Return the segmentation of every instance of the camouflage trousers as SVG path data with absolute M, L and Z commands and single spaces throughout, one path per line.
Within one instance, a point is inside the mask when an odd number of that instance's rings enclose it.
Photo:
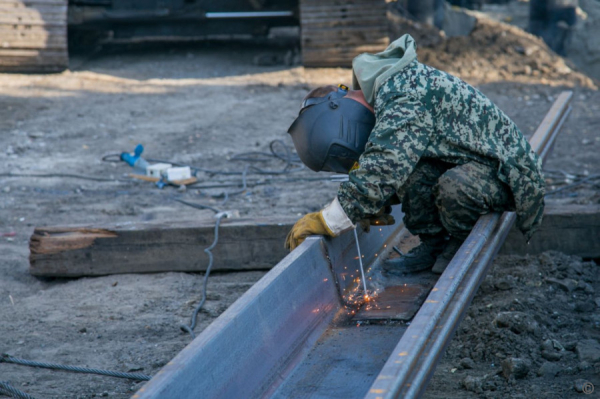
M 494 168 L 477 162 L 470 162 L 459 166 L 439 161 L 427 159 L 419 161 L 415 169 L 406 182 L 397 194 L 402 204 L 402 209 L 405 214 L 404 219 L 404 224 L 411 233 L 416 235 L 427 234 L 436 234 L 445 232 L 459 239 L 465 239 L 481 215 L 494 211 L 501 211 L 514 210 L 514 200 L 509 187 L 498 179 Z

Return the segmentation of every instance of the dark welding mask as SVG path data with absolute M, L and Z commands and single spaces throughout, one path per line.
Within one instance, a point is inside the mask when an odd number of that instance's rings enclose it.
M 323 97 L 305 99 L 298 117 L 288 129 L 299 157 L 306 166 L 315 171 L 327 171 L 347 174 L 364 151 L 368 138 L 375 124 L 375 118 L 372 112 L 357 101 L 344 97 L 348 92 L 348 87 L 340 85 L 337 90 L 330 93 Z

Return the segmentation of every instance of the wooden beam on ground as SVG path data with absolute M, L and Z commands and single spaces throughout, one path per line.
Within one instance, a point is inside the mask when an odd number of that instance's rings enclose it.
M 35 229 L 30 241 L 30 271 L 33 275 L 51 277 L 76 277 L 128 273 L 145 273 L 174 271 L 193 272 L 204 272 L 208 263 L 208 257 L 204 250 L 214 240 L 214 219 L 193 223 L 162 224 L 138 223 L 96 227 L 40 227 Z M 510 233 L 500 253 L 522 255 L 554 250 L 587 258 L 600 258 L 600 204 L 587 205 L 547 206 L 542 226 L 527 246 L 522 235 L 515 227 Z M 251 219 L 223 219 L 219 234 L 219 242 L 213 251 L 215 261 L 213 271 L 233 270 L 270 269 L 288 254 L 283 245 L 286 236 L 295 220 Z
M 600 204 L 589 204 L 587 205 L 547 205 L 545 210 L 542 224 L 540 228 L 534 235 L 529 244 L 525 242 L 523 235 L 514 226 L 509 234 L 499 254 L 515 254 L 520 255 L 541 253 L 545 251 L 554 250 L 568 254 L 580 256 L 586 258 L 600 258 Z
M 208 256 L 204 251 L 214 240 L 215 218 L 195 223 L 162 224 L 136 223 L 96 227 L 37 227 L 30 239 L 30 273 L 37 276 L 56 277 L 76 277 L 128 273 L 145 273 L 175 271 L 186 272 L 204 272 L 208 264 Z M 285 238 L 294 221 L 277 221 L 266 219 L 223 219 L 220 226 L 218 244 L 212 252 L 214 256 L 213 271 L 236 270 L 270 269 L 288 254 L 284 247 Z

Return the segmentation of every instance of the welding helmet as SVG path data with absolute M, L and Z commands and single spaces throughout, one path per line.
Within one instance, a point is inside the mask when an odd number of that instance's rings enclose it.
M 375 124 L 374 114 L 367 107 L 352 99 L 343 97 L 348 93 L 348 87 L 339 84 L 338 89 L 329 93 L 325 96 L 305 99 L 298 117 L 288 129 L 299 157 L 306 166 L 315 171 L 327 171 L 347 174 L 352 168 L 364 151 L 368 138 Z

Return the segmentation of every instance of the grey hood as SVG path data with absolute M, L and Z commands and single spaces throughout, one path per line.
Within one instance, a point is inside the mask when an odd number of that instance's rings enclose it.
M 354 58 L 353 63 L 353 89 L 362 89 L 364 95 L 368 103 L 373 107 L 376 94 L 380 86 L 392 76 L 402 70 L 412 62 L 417 59 L 416 48 L 416 41 L 408 33 L 393 42 L 382 52 L 375 54 L 364 53 Z

